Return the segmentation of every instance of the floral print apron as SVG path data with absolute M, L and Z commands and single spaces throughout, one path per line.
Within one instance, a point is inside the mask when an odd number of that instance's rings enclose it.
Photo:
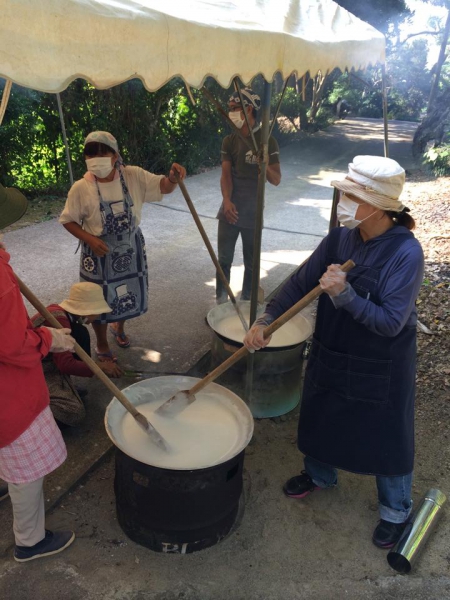
M 112 309 L 112 313 L 102 314 L 98 321 L 104 324 L 133 318 L 145 313 L 148 308 L 148 268 L 144 236 L 136 224 L 136 220 L 132 210 L 133 202 L 120 168 L 119 173 L 124 199 L 120 201 L 104 202 L 97 181 L 96 182 L 100 205 L 100 210 L 103 228 L 100 238 L 109 246 L 109 253 L 102 257 L 96 256 L 86 242 L 81 242 L 80 275 L 80 280 L 98 284 L 102 286 L 105 300 Z

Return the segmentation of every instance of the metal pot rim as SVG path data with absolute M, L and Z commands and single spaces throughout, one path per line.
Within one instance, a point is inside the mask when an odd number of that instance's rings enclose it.
M 235 394 L 226 388 L 215 383 L 211 383 L 204 389 L 220 392 L 221 396 L 230 406 L 230 410 L 239 415 L 240 420 L 236 419 L 241 426 L 240 431 L 240 440 L 230 451 L 223 460 L 215 463 L 205 464 L 198 467 L 169 467 L 165 465 L 157 464 L 157 461 L 143 463 L 154 467 L 172 471 L 195 471 L 205 469 L 224 464 L 244 450 L 252 438 L 254 427 L 253 417 L 247 405 Z M 114 396 L 106 410 L 104 420 L 106 432 L 113 444 L 128 456 L 139 462 L 144 462 L 134 455 L 114 433 L 121 419 L 126 414 L 126 410 Z M 201 380 L 198 378 L 175 375 L 171 376 L 155 377 L 138 382 L 122 390 L 127 396 L 127 390 L 132 388 L 145 389 L 151 389 L 154 382 L 173 384 L 173 390 L 168 397 L 180 390 L 188 389 Z M 139 406 L 139 402 L 136 397 L 131 394 L 127 397 L 135 406 Z
M 238 319 L 234 306 L 231 302 L 226 302 L 212 308 L 208 313 L 206 318 L 209 326 L 220 338 L 231 343 L 234 342 L 242 345 L 242 340 L 245 335 L 243 330 L 241 339 L 226 336 L 217 329 L 219 323 L 230 316 L 234 316 Z M 265 350 L 270 351 L 293 348 L 304 342 L 313 333 L 313 327 L 311 321 L 304 315 L 300 313 L 292 318 L 284 327 L 289 326 L 289 324 L 296 326 L 300 331 L 300 324 L 307 329 L 307 335 L 298 335 L 298 339 L 294 344 L 284 345 L 274 344 L 272 340 L 269 346 Z M 246 301 L 240 301 L 239 305 L 245 318 L 249 321 L 250 309 L 250 302 Z M 264 311 L 262 307 L 256 312 L 259 317 Z

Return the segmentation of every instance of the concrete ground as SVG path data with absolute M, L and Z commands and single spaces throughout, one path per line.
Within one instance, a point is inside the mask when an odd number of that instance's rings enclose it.
M 111 446 L 101 421 L 111 395 L 97 380 L 90 380 L 86 423 L 78 429 L 64 431 L 69 453 L 68 462 L 46 480 L 46 505 L 54 508 L 48 519 L 49 528 L 74 527 L 78 539 L 71 549 L 55 558 L 22 566 L 11 561 L 12 532 L 9 500 L 0 504 L 0 595 L 11 600 L 33 598 L 147 600 L 272 599 L 334 598 L 340 595 L 352 598 L 450 598 L 449 557 L 445 538 L 448 523 L 439 528 L 414 574 L 407 577 L 396 576 L 386 563 L 385 554 L 371 545 L 370 536 L 377 519 L 375 486 L 371 479 L 342 473 L 340 487 L 298 502 L 286 500 L 279 491 L 283 481 L 300 469 L 300 458 L 295 447 L 296 411 L 278 421 L 257 421 L 254 440 L 247 451 L 245 467 L 246 507 L 241 525 L 233 535 L 214 548 L 190 556 L 167 556 L 154 553 L 128 540 L 115 521 Z M 203 317 L 214 304 L 214 268 L 182 197 L 178 190 L 160 204 L 144 207 L 142 227 L 149 249 L 151 301 L 148 314 L 129 323 L 132 348 L 116 351 L 123 366 L 146 372 L 148 377 L 168 373 L 204 374 L 210 366 L 207 357 L 211 336 Z M 268 296 L 316 246 L 327 231 L 332 192 L 329 182 L 346 174 L 347 164 L 357 154 L 383 154 L 382 122 L 374 120 L 349 119 L 281 150 L 283 180 L 277 189 L 268 185 L 262 251 L 261 282 Z M 78 255 L 74 255 L 76 241 L 54 220 L 6 234 L 5 239 L 16 272 L 45 304 L 61 300 L 77 277 Z M 215 218 L 220 201 L 219 182 L 220 168 L 187 179 L 186 185 L 214 245 L 217 224 Z M 416 125 L 396 122 L 390 124 L 390 154 L 406 168 L 412 168 L 409 146 Z M 242 253 L 238 247 L 231 286 L 237 293 L 243 277 Z M 417 494 L 433 484 L 425 465 Z M 123 378 L 116 383 L 122 389 L 135 380 Z

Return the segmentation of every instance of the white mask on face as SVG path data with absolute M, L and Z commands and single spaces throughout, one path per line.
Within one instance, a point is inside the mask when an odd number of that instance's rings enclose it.
M 359 204 L 342 194 L 337 206 L 337 217 L 340 223 L 349 229 L 353 229 L 359 226 L 362 222 L 366 220 L 370 217 L 377 212 L 377 209 L 363 220 L 355 219 Z
M 113 168 L 111 161 L 111 157 L 93 157 L 95 158 L 86 159 L 87 170 L 92 173 L 99 178 L 106 178 L 111 172 Z
M 230 119 L 237 128 L 240 129 L 242 128 L 245 122 L 245 119 L 242 119 L 240 115 L 241 115 L 241 112 L 235 111 L 230 111 L 228 115 Z

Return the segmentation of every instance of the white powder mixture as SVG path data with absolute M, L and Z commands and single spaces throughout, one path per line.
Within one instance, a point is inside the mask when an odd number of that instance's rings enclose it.
M 284 325 L 274 333 L 268 347 L 283 347 L 298 344 L 306 339 L 311 334 L 311 326 L 308 320 L 300 315 L 297 315 L 295 318 Z M 217 333 L 231 340 L 242 343 L 245 333 L 241 322 L 237 314 L 224 318 L 224 319 L 214 324 L 214 328 Z
M 221 463 L 235 455 L 237 446 L 242 445 L 242 427 L 238 421 L 238 413 L 222 402 L 219 395 L 215 393 L 203 392 L 196 394 L 197 400 L 175 416 L 154 415 L 154 411 L 169 397 L 156 399 L 152 392 L 147 393 L 141 390 L 144 399 L 148 398 L 153 400 L 137 406 L 138 410 L 145 415 L 166 441 L 170 449 L 167 453 L 152 442 L 147 433 L 140 427 L 129 413 L 125 413 L 114 432 L 120 448 L 128 455 L 144 463 L 171 469 L 198 469 Z

